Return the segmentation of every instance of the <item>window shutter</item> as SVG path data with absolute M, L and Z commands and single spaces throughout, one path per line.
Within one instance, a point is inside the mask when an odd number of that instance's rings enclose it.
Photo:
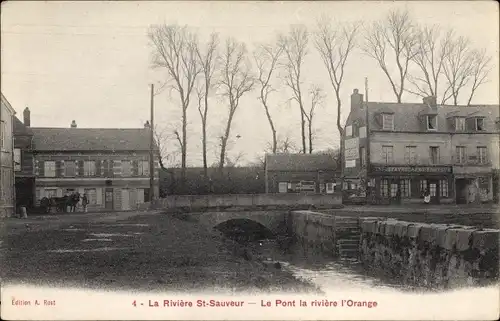
M 132 169 L 132 175 L 134 176 L 138 176 L 139 168 L 138 169 L 139 164 L 137 160 L 134 160 L 132 164 L 133 168 Z
M 77 166 L 77 175 L 80 176 L 84 176 L 84 162 L 85 161 L 82 160 L 78 161 Z
M 101 205 L 102 204 L 103 194 L 103 189 L 101 188 L 96 188 L 96 203 L 97 205 Z
M 96 171 L 95 176 L 101 176 L 101 162 L 102 161 L 98 160 L 95 162 L 96 166 L 95 164 L 96 168 L 95 166 L 96 170 L 95 168 Z
M 63 161 L 56 161 L 55 164 L 55 176 L 58 177 L 64 176 L 63 174 L 63 170 L 62 165 Z
M 473 118 L 467 118 L 466 121 L 466 130 L 469 131 L 474 131 L 475 129 L 475 119 Z
M 45 176 L 44 165 L 45 167 L 44 161 L 38 161 L 38 159 L 35 163 L 35 170 L 37 174 L 37 176 L 43 177 Z
M 412 198 L 416 198 L 420 197 L 420 180 L 415 178 L 410 180 L 410 188 L 411 196 Z
M 101 164 L 101 176 L 108 177 L 109 175 L 109 173 L 108 160 L 103 160 Z

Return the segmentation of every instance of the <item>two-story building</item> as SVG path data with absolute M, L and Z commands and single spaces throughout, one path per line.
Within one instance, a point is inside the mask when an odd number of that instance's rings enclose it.
M 24 123 L 20 121 L 17 117 L 14 117 L 14 164 L 15 180 L 16 202 L 16 208 L 25 207 L 30 211 L 35 205 L 35 177 L 34 172 L 33 141 L 33 133 L 30 127 L 30 111 L 27 106 L 23 112 L 23 117 Z
M 476 203 L 493 201 L 498 186 L 493 185 L 493 177 L 500 163 L 499 156 L 499 130 L 495 122 L 498 118 L 499 110 L 498 106 L 438 106 L 434 97 L 424 98 L 422 104 L 400 103 L 364 102 L 361 94 L 356 89 L 351 96 L 351 112 L 346 123 L 344 171 L 344 186 L 359 194 L 368 195 L 369 202 L 382 203 L 404 203 L 421 202 L 425 191 L 430 192 L 432 203 Z
M 13 124 L 15 111 L 3 94 L 1 94 L 0 111 L 0 217 L 10 217 L 14 215 L 15 211 L 14 169 L 13 134 Z
M 46 128 L 30 127 L 33 137 L 33 143 L 36 201 L 44 197 L 58 197 L 75 192 L 87 195 L 89 200 L 88 211 L 125 210 L 131 210 L 136 208 L 137 204 L 148 200 L 150 191 L 150 127 L 145 125 L 144 128 L 131 129 L 78 128 L 74 120 L 69 128 Z M 154 150 L 154 195 L 156 199 L 159 194 L 158 166 L 157 156 L 159 152 L 155 143 Z

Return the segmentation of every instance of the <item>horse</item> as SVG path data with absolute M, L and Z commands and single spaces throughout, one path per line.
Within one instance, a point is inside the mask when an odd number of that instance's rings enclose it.
M 80 195 L 78 192 L 70 195 L 67 200 L 70 210 L 70 212 L 74 212 L 76 211 L 76 207 L 80 200 Z
M 50 212 L 51 204 L 51 199 L 47 198 L 48 197 L 43 197 L 40 201 L 40 207 L 43 211 L 44 213 L 48 213 Z

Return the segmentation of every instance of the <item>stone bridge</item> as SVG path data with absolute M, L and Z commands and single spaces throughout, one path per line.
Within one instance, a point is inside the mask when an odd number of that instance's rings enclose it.
M 234 220 L 249 220 L 258 223 L 275 234 L 283 231 L 283 229 L 287 221 L 289 215 L 289 211 L 233 211 L 231 212 L 208 212 L 200 213 L 198 217 L 199 222 L 208 228 L 213 228 L 221 224 Z

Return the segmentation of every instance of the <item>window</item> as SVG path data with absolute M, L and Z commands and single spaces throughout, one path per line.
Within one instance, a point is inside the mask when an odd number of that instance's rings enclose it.
M 462 164 L 466 163 L 466 147 L 464 146 L 457 146 L 456 149 L 456 163 Z
M 122 176 L 128 177 L 132 175 L 132 165 L 130 161 L 122 161 Z
M 95 176 L 96 174 L 96 166 L 95 161 L 85 161 L 84 164 L 84 176 Z
M 365 166 L 366 164 L 366 156 L 365 147 L 361 147 L 360 150 L 361 166 Z
M 389 164 L 393 162 L 393 146 L 382 146 L 382 161 L 386 163 L 387 164 Z
M 465 117 L 456 117 L 455 120 L 455 130 L 458 131 L 465 131 L 466 127 L 466 124 Z
M 55 177 L 56 175 L 56 166 L 55 161 L 48 161 L 44 162 L 44 176 L 47 177 Z
M 45 197 L 49 198 L 56 197 L 57 195 L 57 189 L 45 189 Z
M 448 186 L 448 181 L 446 180 L 440 180 L 440 196 L 443 197 L 449 197 Z
M 72 177 L 76 176 L 76 172 L 77 164 L 73 161 L 69 161 L 64 164 L 65 166 L 65 176 L 68 177 Z
M 427 130 L 436 130 L 437 128 L 437 116 L 435 115 L 427 115 Z
M 362 127 L 360 127 L 359 130 L 359 137 L 361 138 L 365 138 L 367 137 L 367 133 L 366 126 Z
M 278 185 L 279 193 L 286 193 L 288 188 L 288 183 L 286 182 L 279 182 L 279 187 Z
M 434 197 L 436 196 L 437 188 L 437 184 L 433 183 L 431 183 L 430 185 L 429 183 L 429 188 L 430 196 Z
M 405 163 L 408 164 L 416 164 L 417 162 L 417 157 L 416 146 L 406 146 L 405 149 Z
M 353 133 L 352 129 L 352 126 L 346 126 L 346 135 L 347 137 L 352 136 L 352 131 Z
M 334 191 L 334 183 L 328 182 L 330 183 L 326 183 L 326 193 L 329 194 L 333 193 Z
M 478 131 L 483 131 L 484 129 L 484 119 L 482 118 L 477 118 L 475 119 L 476 129 Z
M 140 161 L 138 164 L 138 175 L 141 176 L 149 176 L 149 162 L 147 161 Z
M 88 204 L 91 205 L 96 205 L 97 203 L 97 196 L 96 189 L 90 188 L 92 189 L 84 189 L 84 192 L 87 196 Z
M 477 147 L 477 151 L 478 163 L 483 164 L 489 163 L 488 162 L 487 151 L 487 147 L 481 146 L 479 147 Z
M 410 179 L 403 179 L 400 181 L 401 197 L 405 198 L 409 198 L 411 195 L 411 190 Z
M 432 146 L 430 148 L 430 160 L 431 164 L 439 164 L 439 157 L 440 159 L 439 151 L 439 147 L 433 146 Z
M 394 128 L 394 118 L 392 114 L 384 114 L 382 116 L 384 117 L 382 118 L 383 124 L 383 130 L 393 130 Z
M 14 170 L 16 171 L 20 171 L 21 169 L 21 150 L 17 148 L 15 149 L 14 150 Z
M 381 181 L 381 191 L 382 197 L 388 197 L 389 195 L 389 188 L 388 181 L 385 179 Z

